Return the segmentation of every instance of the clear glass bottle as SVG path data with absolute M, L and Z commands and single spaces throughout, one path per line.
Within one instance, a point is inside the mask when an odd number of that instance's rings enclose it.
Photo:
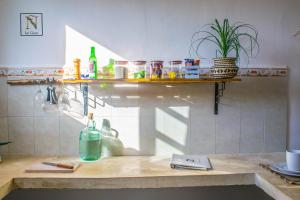
M 88 120 L 87 127 L 81 130 L 80 134 L 79 145 L 79 149 L 80 157 L 82 160 L 91 161 L 97 160 L 100 158 L 101 152 L 101 135 L 100 131 L 96 129 L 96 124 L 94 120 L 93 119 L 93 113 L 89 113 L 88 116 Z

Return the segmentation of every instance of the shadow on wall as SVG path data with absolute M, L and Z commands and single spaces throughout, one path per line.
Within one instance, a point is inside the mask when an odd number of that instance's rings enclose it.
M 228 153 L 251 153 L 284 151 L 286 143 L 287 123 L 287 78 L 245 78 L 241 83 L 228 85 L 220 107 L 220 114 L 216 116 L 213 113 L 214 100 L 213 93 L 213 85 L 194 84 L 190 85 L 159 85 L 125 84 L 90 85 L 89 94 L 89 112 L 93 112 L 99 129 L 104 118 L 109 119 L 113 128 L 119 131 L 119 137 L 124 144 L 126 155 L 169 155 L 173 153 L 184 154 L 188 153 L 195 154 Z M 89 50 L 91 46 L 95 46 L 100 65 L 105 65 L 110 58 L 117 59 L 124 59 L 123 57 L 100 45 L 74 30 L 70 27 L 66 27 L 66 66 L 76 57 L 82 58 L 82 65 L 88 64 Z M 82 113 L 82 96 L 73 94 L 73 113 Z M 77 117 L 71 113 L 65 113 L 67 119 L 77 123 Z M 82 116 L 78 116 L 80 124 L 84 127 Z M 70 134 L 79 133 L 80 129 L 76 129 Z M 78 86 L 66 86 L 73 90 Z M 78 141 L 76 136 L 73 140 Z
M 172 152 L 182 154 L 188 151 L 187 146 L 189 142 L 190 107 L 182 102 L 189 103 L 190 96 L 182 97 L 174 91 L 178 88 L 170 86 L 166 87 L 162 86 L 156 86 L 146 87 L 138 85 L 115 84 L 117 85 L 108 85 L 104 88 L 100 86 L 91 86 L 89 97 L 89 112 L 94 112 L 98 126 L 101 125 L 103 117 L 111 121 L 113 127 L 120 132 L 120 138 L 124 144 L 126 149 L 124 151 L 126 155 L 147 154 L 169 154 Z M 106 65 L 111 57 L 116 60 L 124 60 L 123 57 L 104 47 L 68 26 L 66 26 L 66 38 L 65 67 L 73 66 L 73 58 L 80 58 L 82 61 L 82 65 L 87 65 L 91 46 L 96 46 L 96 54 L 100 65 Z M 71 112 L 64 114 L 83 124 L 81 113 L 82 113 L 82 98 L 75 92 L 78 88 L 67 87 L 74 93 Z
M 191 97 L 193 91 L 187 88 L 180 88 L 183 86 L 168 88 L 163 86 L 151 85 L 146 86 L 138 85 L 127 87 L 120 87 L 112 84 L 105 87 L 101 87 L 96 85 L 91 85 L 89 89 L 89 112 L 93 112 L 97 123 L 97 128 L 101 129 L 102 120 L 106 119 L 110 120 L 112 127 L 119 131 L 119 136 L 125 147 L 124 155 L 168 155 L 172 153 L 177 153 L 181 154 L 190 152 L 188 148 L 190 141 L 190 129 L 191 125 L 190 112 L 193 99 Z M 77 123 L 85 124 L 82 114 L 83 100 L 79 92 L 74 92 L 79 89 L 73 86 L 67 86 L 70 97 L 70 101 L 72 106 L 69 112 L 65 112 L 64 116 Z M 193 90 L 197 93 L 199 91 Z

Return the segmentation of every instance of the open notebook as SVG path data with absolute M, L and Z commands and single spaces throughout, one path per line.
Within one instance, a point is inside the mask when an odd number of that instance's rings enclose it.
M 207 156 L 191 155 L 181 155 L 173 154 L 171 159 L 171 163 L 170 164 L 171 168 L 180 168 L 191 169 L 204 170 L 208 170 L 212 169 L 212 167 L 209 159 Z

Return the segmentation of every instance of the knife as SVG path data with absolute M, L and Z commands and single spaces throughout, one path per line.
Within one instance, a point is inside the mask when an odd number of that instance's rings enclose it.
M 0 142 L 0 145 L 6 145 L 12 142 Z
M 41 162 L 46 165 L 55 166 L 61 168 L 70 169 L 74 169 L 74 166 L 69 164 L 60 163 L 48 162 Z

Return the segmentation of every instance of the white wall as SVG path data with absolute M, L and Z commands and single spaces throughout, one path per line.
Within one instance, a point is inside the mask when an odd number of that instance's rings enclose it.
M 292 36 L 300 29 L 300 0 L 294 0 L 180 0 L 154 0 L 150 1 L 144 0 L 62 0 L 0 0 L 0 25 L 1 29 L 0 40 L 0 65 L 7 66 L 61 66 L 65 64 L 65 26 L 67 25 L 103 46 L 108 48 L 117 54 L 128 59 L 171 59 L 187 57 L 190 38 L 193 32 L 203 25 L 211 21 L 215 18 L 221 18 L 227 17 L 233 21 L 242 21 L 255 25 L 260 32 L 261 46 L 261 51 L 258 57 L 250 63 L 254 64 L 288 65 L 291 69 L 290 84 L 290 120 L 291 146 L 300 148 L 299 136 L 300 132 L 300 104 L 300 91 L 298 77 L 300 73 L 299 67 L 300 59 L 300 37 L 296 38 Z M 20 12 L 44 12 L 44 37 L 19 37 L 19 16 Z M 214 53 L 205 51 L 211 47 L 204 47 L 202 53 L 206 58 Z

